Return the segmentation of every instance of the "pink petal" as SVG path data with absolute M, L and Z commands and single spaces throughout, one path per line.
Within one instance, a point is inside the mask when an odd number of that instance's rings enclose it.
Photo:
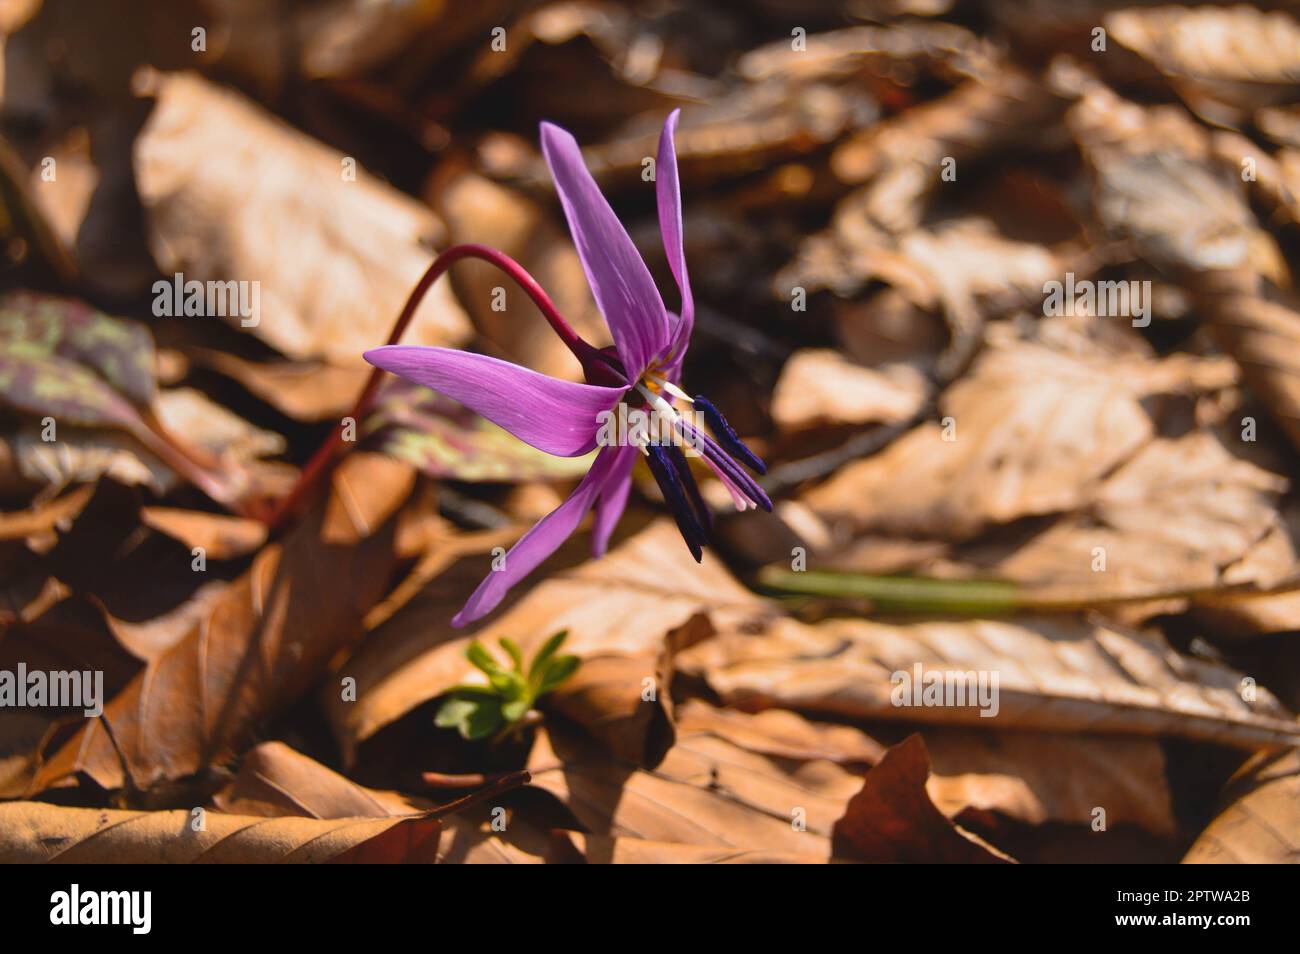
M 618 458 L 612 463 L 610 477 L 595 504 L 595 513 L 592 531 L 592 550 L 594 557 L 602 556 L 606 551 L 610 537 L 625 508 L 631 487 L 631 471 L 640 452 L 633 446 L 618 446 L 609 449 Z
M 511 587 L 525 577 L 560 546 L 574 531 L 591 508 L 596 497 L 606 486 L 620 458 L 618 452 L 629 448 L 606 447 L 601 450 L 591 468 L 575 490 L 562 504 L 531 528 L 505 556 L 502 569 L 491 571 L 452 620 L 452 626 L 460 627 L 477 620 L 491 612 L 499 604 Z
M 628 376 L 635 381 L 653 359 L 669 345 L 672 335 L 664 305 L 645 263 L 584 164 L 579 147 L 570 133 L 549 123 L 541 123 L 542 150 L 548 164 L 578 252 L 595 299 L 608 324 Z
M 373 365 L 452 398 L 540 450 L 559 456 L 580 456 L 594 449 L 598 425 L 597 414 L 614 407 L 625 391 L 555 379 L 505 361 L 483 355 L 444 348 L 398 345 L 382 347 L 365 352 L 364 358 Z
M 689 342 L 694 320 L 694 305 L 685 258 L 682 219 L 682 206 L 674 138 L 680 110 L 674 110 L 666 120 L 659 143 L 656 165 L 656 191 L 659 221 L 667 261 L 681 293 L 682 301 L 680 317 L 673 335 L 673 349 L 680 354 Z

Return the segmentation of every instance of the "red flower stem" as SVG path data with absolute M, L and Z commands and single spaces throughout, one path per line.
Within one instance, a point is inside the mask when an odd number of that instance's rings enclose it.
M 386 344 L 393 345 L 399 342 L 428 290 L 450 265 L 464 258 L 479 258 L 502 269 L 529 295 L 558 336 L 581 363 L 589 375 L 609 374 L 610 367 L 598 350 L 580 337 L 561 315 L 552 301 L 534 278 L 518 263 L 501 251 L 479 244 L 463 244 L 448 248 L 434 260 L 411 292 Z M 265 519 L 266 525 L 273 531 L 281 529 L 332 470 L 340 451 L 350 443 L 342 440 L 345 424 L 341 421 L 319 447 L 304 467 L 296 484 Z M 375 367 L 348 417 L 359 424 L 372 407 L 385 371 Z

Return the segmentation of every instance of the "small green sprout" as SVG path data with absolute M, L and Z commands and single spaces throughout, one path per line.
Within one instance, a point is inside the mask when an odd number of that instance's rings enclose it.
M 578 667 L 580 659 L 573 655 L 556 655 L 568 634 L 561 630 L 546 641 L 525 672 L 523 652 L 513 640 L 503 636 L 499 642 L 513 664 L 511 669 L 504 669 L 491 652 L 475 639 L 466 650 L 467 659 L 488 677 L 488 685 L 461 685 L 453 687 L 435 717 L 435 724 L 442 728 L 456 728 L 464 739 L 474 741 L 493 736 L 494 742 L 518 734 L 539 719 L 533 707 L 539 697 L 553 690 L 571 676 Z

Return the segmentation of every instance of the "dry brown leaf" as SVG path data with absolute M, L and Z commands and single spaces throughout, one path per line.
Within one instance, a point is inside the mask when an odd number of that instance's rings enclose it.
M 105 611 L 110 626 L 121 644 L 136 657 L 147 662 L 155 660 L 187 635 L 206 618 L 223 598 L 223 593 L 231 584 L 225 580 L 215 579 L 202 584 L 175 607 L 153 618 L 141 621 L 120 619 Z
M 992 523 L 1005 523 L 1022 517 L 1075 509 L 1090 498 L 1105 475 L 1150 439 L 1154 429 L 1129 376 L 1118 374 L 1114 360 L 1065 354 L 1031 343 L 989 351 L 942 399 L 941 414 L 952 425 L 931 421 L 909 432 L 878 455 L 841 468 L 830 480 L 806 494 L 804 500 L 822 518 L 857 533 L 878 532 L 944 539 L 966 539 Z
M 1127 9 L 1108 14 L 1103 21 L 1106 29 L 1120 43 L 1138 53 L 1169 75 L 1211 80 L 1291 85 L 1300 84 L 1300 24 L 1285 12 L 1264 12 L 1242 3 L 1228 8 L 1208 7 L 1193 9 L 1177 6 Z
M 432 809 L 429 803 L 396 793 L 365 788 L 280 742 L 267 742 L 255 747 L 242 757 L 238 773 L 228 786 L 214 796 L 213 802 L 222 811 L 231 814 L 270 817 L 298 816 L 324 819 L 401 816 Z
M 429 209 L 358 171 L 354 182 L 346 179 L 346 158 L 286 127 L 241 97 L 191 74 L 152 74 L 147 85 L 158 102 L 135 146 L 136 176 L 155 258 L 163 275 L 183 274 L 186 280 L 260 282 L 260 318 L 251 331 L 289 357 L 358 363 L 362 351 L 383 344 L 409 292 L 431 261 L 428 245 L 444 241 L 443 227 Z M 469 326 L 443 279 L 436 283 L 417 311 L 403 341 L 408 344 L 455 345 L 467 339 Z
M 888 231 L 898 233 L 913 230 L 922 220 L 926 199 L 941 180 L 943 159 L 954 158 L 958 166 L 999 150 L 1011 148 L 1035 134 L 1034 130 L 1059 114 L 1062 104 L 1040 83 L 1016 69 L 1004 69 L 986 83 L 971 80 L 945 96 L 909 110 L 854 135 L 836 147 L 831 159 L 833 171 L 846 183 L 871 182 L 856 200 L 866 209 L 866 218 Z
M 111 739 L 99 720 L 86 724 L 43 768 L 38 780 L 40 787 L 64 783 L 73 773 L 84 773 L 104 788 L 149 787 L 163 781 L 177 781 L 236 757 L 261 722 L 309 688 L 336 652 L 360 635 L 362 616 L 382 595 L 393 567 L 393 521 L 375 522 L 377 514 L 361 513 L 349 539 L 341 539 L 347 509 L 337 501 L 356 497 L 351 481 L 365 480 L 365 497 L 374 505 L 399 508 L 409 490 L 409 472 L 394 470 L 387 485 L 377 483 L 364 453 L 347 457 L 334 476 L 334 491 L 326 508 L 318 507 L 281 542 L 262 549 L 249 571 L 228 587 L 181 641 L 170 647 L 105 708 L 103 719 L 112 727 Z
M 353 407 L 370 373 L 370 369 L 355 366 L 341 367 L 320 362 L 260 362 L 250 361 L 233 354 L 202 348 L 186 349 L 186 355 L 201 366 L 208 367 L 237 381 L 253 394 L 295 420 L 310 421 L 337 420 Z
M 1075 600 L 1130 598 L 1161 591 L 1207 589 L 1224 585 L 1254 583 L 1266 589 L 1295 574 L 1295 552 L 1289 547 L 1266 558 L 1244 563 L 1270 535 L 1286 533 L 1276 504 L 1288 481 L 1232 454 L 1212 433 L 1196 432 L 1174 440 L 1156 439 L 1103 481 L 1082 513 L 1060 520 L 1005 558 L 985 568 L 997 576 L 1034 586 L 1042 597 L 1053 593 Z
M 356 679 L 357 701 L 342 703 L 335 692 L 325 698 L 326 709 L 348 763 L 359 743 L 423 703 L 459 684 L 483 682 L 481 675 L 465 658 L 465 648 L 475 637 L 491 648 L 502 635 L 517 641 L 527 659 L 554 632 L 568 630 L 565 652 L 584 658 L 605 657 L 640 660 L 630 673 L 613 664 L 598 664 L 605 676 L 617 669 L 621 693 L 607 685 L 601 691 L 610 723 L 589 707 L 595 697 L 572 709 L 598 721 L 587 723 L 595 732 L 602 723 L 619 737 L 624 750 L 633 743 L 625 733 L 629 722 L 649 728 L 663 723 L 631 714 L 638 708 L 665 707 L 667 687 L 657 683 L 653 701 L 642 701 L 645 677 L 653 678 L 668 635 L 705 610 L 715 619 L 761 611 L 765 603 L 735 582 L 717 560 L 707 555 L 702 566 L 682 559 L 680 536 L 671 522 L 660 520 L 599 559 L 567 572 L 553 573 L 491 622 L 463 632 L 451 628 L 450 619 L 459 605 L 437 600 L 426 606 L 417 599 L 376 630 L 348 663 L 343 674 Z
M 1007 621 L 929 621 L 895 624 L 857 619 L 834 619 L 812 625 L 784 617 L 772 621 L 762 633 L 724 630 L 678 658 L 682 670 L 702 675 L 727 704 L 750 710 L 778 707 L 856 718 L 974 725 L 989 729 L 1024 729 L 1180 736 L 1247 748 L 1271 744 L 1295 744 L 1300 737 L 1300 724 L 1261 686 L 1252 702 L 1242 699 L 1242 673 L 1175 653 L 1161 637 L 1062 617 Z M 919 697 L 929 680 L 945 680 L 952 704 L 914 705 L 912 691 Z M 977 702 L 976 681 L 983 672 L 986 699 Z M 962 674 L 962 695 L 956 696 L 957 674 Z M 996 677 L 997 693 L 988 698 Z
M 657 694 L 671 684 L 674 657 L 677 653 L 712 634 L 712 626 L 705 614 L 698 613 L 665 634 L 660 648 L 632 654 L 604 654 L 598 651 L 582 657 L 581 667 L 545 702 L 545 709 L 558 713 L 583 726 L 606 745 L 615 756 L 649 767 L 657 765 L 674 742 L 674 715 L 670 706 L 657 704 Z
M 692 698 L 681 705 L 676 713 L 678 729 L 685 736 L 700 734 L 713 735 L 753 752 L 782 758 L 801 759 L 823 759 L 844 764 L 874 764 L 885 748 L 858 729 L 848 726 L 813 722 L 794 712 L 781 709 L 770 709 L 756 713 L 716 707 Z
M 889 75 L 894 64 L 900 62 L 934 61 L 959 75 L 987 76 L 1000 58 L 994 45 L 963 27 L 951 23 L 914 20 L 904 25 L 858 26 L 809 35 L 804 49 L 794 49 L 787 39 L 761 46 L 740 57 L 735 68 L 746 79 L 755 82 L 776 78 L 795 81 L 852 76 L 856 74 Z
M 928 726 L 922 731 L 933 767 L 926 788 L 934 803 L 951 819 L 966 810 L 992 812 L 1033 826 L 1054 822 L 1091 824 L 1094 806 L 1103 805 L 1111 822 L 1134 824 L 1165 838 L 1174 835 L 1175 825 L 1163 754 L 1158 740 L 1040 732 L 993 732 L 971 728 Z M 715 707 L 694 698 L 677 707 L 677 727 L 681 734 L 710 733 L 755 753 L 798 759 L 818 758 L 851 765 L 870 765 L 878 762 L 886 747 L 852 726 L 812 721 L 786 709 L 766 709 L 756 713 Z
M 40 552 L 48 549 L 57 538 L 58 534 L 67 530 L 95 493 L 94 484 L 88 484 L 48 501 L 36 504 L 29 509 L 0 514 L 0 540 L 24 540 L 30 549 Z
M 774 851 L 762 848 L 734 848 L 722 846 L 689 845 L 626 837 L 611 838 L 566 831 L 558 834 L 569 842 L 569 848 L 580 862 L 594 864 L 824 864 L 827 858 L 814 853 L 803 854 Z
M 68 596 L 64 588 L 49 580 L 38 596 L 11 619 L 0 619 L 0 670 L 12 676 L 24 665 L 28 672 L 64 672 L 77 675 L 86 705 L 76 707 L 44 706 L 5 707 L 0 723 L 0 797 L 23 796 L 38 764 L 40 751 L 48 734 L 61 724 L 71 725 L 85 718 L 84 712 L 95 700 L 101 705 L 128 684 L 140 669 L 139 661 L 131 657 L 118 639 L 99 607 L 85 597 Z M 98 679 L 101 695 L 92 701 Z
M 1006 863 L 1012 860 L 953 823 L 930 801 L 925 788 L 930 769 L 926 747 L 920 736 L 915 734 L 885 752 L 879 763 L 867 773 L 861 789 L 849 802 L 844 816 L 835 823 L 832 846 L 836 856 L 874 863 Z
M 203 830 L 195 830 L 190 809 L 150 812 L 65 807 L 33 802 L 0 803 L 0 861 L 7 863 L 137 863 L 435 863 L 440 823 L 436 817 L 316 819 L 298 818 L 266 818 L 205 812 Z
M 143 507 L 140 512 L 141 520 L 145 525 L 176 540 L 189 548 L 201 548 L 206 556 L 214 560 L 233 559 L 255 552 L 266 540 L 267 530 L 263 523 L 247 518 L 167 507 Z
M 1267 289 L 1253 276 L 1241 270 L 1203 276 L 1196 286 L 1199 301 L 1205 309 L 1217 339 L 1239 364 L 1248 387 L 1264 402 L 1294 446 L 1300 447 L 1300 309 L 1293 297 Z
M 1260 753 L 1243 767 L 1230 782 L 1226 791 L 1227 805 L 1200 835 L 1184 857 L 1184 863 L 1300 864 L 1300 777 L 1300 753 L 1292 750 L 1284 753 Z
M 260 744 L 243 756 L 237 776 L 213 798 L 215 806 L 229 814 L 262 817 L 301 817 L 327 819 L 418 817 L 441 820 L 444 836 L 437 845 L 439 863 L 541 863 L 546 835 L 522 817 L 510 818 L 507 832 L 495 831 L 490 811 L 497 796 L 527 780 L 523 773 L 510 773 L 486 783 L 480 790 L 435 808 L 431 801 L 395 792 L 365 788 L 284 744 L 275 742 Z
M 533 785 L 551 793 L 572 812 L 589 833 L 601 836 L 626 837 L 699 846 L 730 846 L 829 858 L 829 830 L 850 796 L 860 788 L 860 778 L 829 761 L 779 759 L 749 752 L 711 734 L 682 734 L 659 766 L 649 771 L 609 757 L 591 744 L 540 731 L 529 764 Z
M 889 423 L 907 420 L 922 408 L 928 390 L 925 376 L 912 365 L 895 364 L 874 368 L 854 364 L 837 352 L 829 349 L 806 349 L 794 353 L 784 367 L 772 398 L 771 416 L 781 429 L 795 431 L 822 425 Z
M 991 812 L 1034 826 L 1055 822 L 1089 826 L 1095 819 L 1095 807 L 1104 807 L 1108 826 L 1135 825 L 1159 837 L 1173 838 L 1177 831 L 1163 750 L 1157 739 L 1037 732 L 992 732 L 971 728 L 927 726 L 922 733 L 933 766 L 926 788 L 935 805 L 951 819 L 969 811 Z
M 1130 242 L 1138 254 L 1160 268 L 1195 271 L 1248 267 L 1283 282 L 1288 271 L 1275 239 L 1259 225 L 1246 201 L 1241 164 L 1224 160 L 1211 136 L 1176 106 L 1145 107 L 1121 98 L 1092 78 L 1058 71 L 1057 83 L 1078 94 L 1078 100 L 1066 114 L 1066 123 L 1095 172 L 1094 204 L 1101 222 L 1114 234 Z

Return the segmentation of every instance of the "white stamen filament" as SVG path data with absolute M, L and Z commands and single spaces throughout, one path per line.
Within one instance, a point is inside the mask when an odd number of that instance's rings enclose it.
M 679 419 L 680 415 L 663 397 L 651 391 L 638 381 L 637 388 L 655 410 L 670 423 L 675 425 Z
M 675 397 L 688 403 L 694 403 L 694 399 L 675 384 L 656 374 L 648 373 L 645 378 L 663 390 Z

